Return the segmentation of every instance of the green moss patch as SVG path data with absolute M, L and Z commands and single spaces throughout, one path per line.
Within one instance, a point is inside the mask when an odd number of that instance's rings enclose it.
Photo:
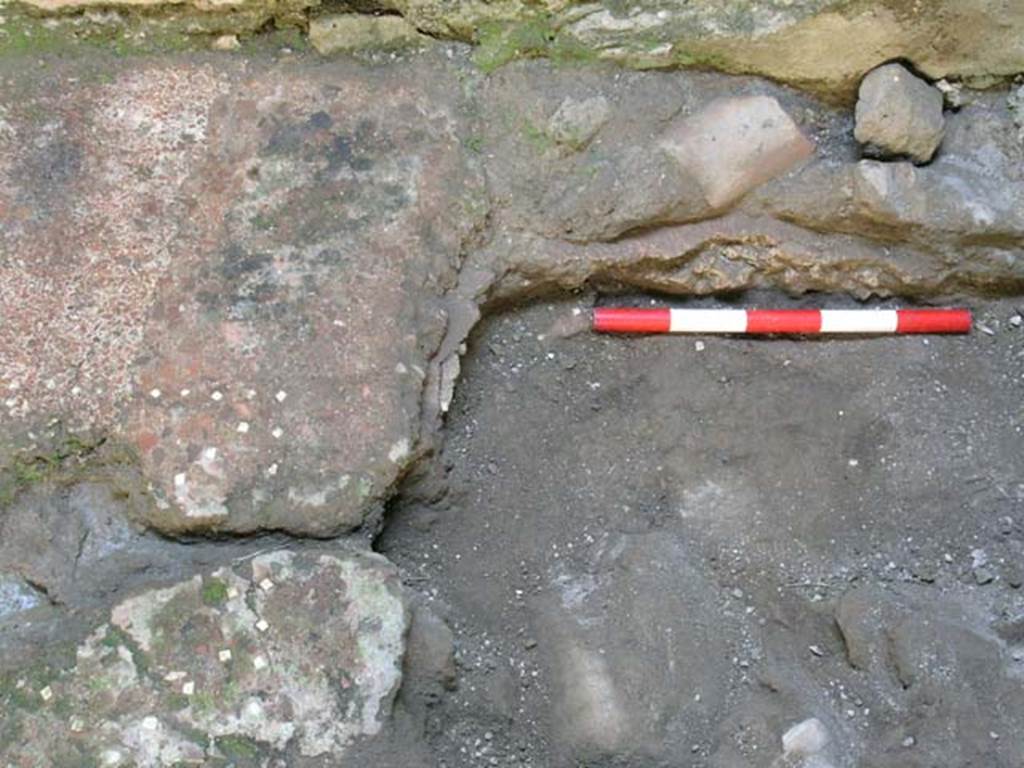
M 203 603 L 212 607 L 217 607 L 222 605 L 227 602 L 228 596 L 228 588 L 226 583 L 219 579 L 210 577 L 204 580 L 201 595 Z

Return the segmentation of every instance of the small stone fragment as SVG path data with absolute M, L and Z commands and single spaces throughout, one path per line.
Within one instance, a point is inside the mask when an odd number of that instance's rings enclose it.
M 269 629 L 269 625 L 267 621 L 261 618 L 255 625 L 258 631 L 265 632 Z
M 943 95 L 945 103 L 951 108 L 956 109 L 962 106 L 966 103 L 962 90 L 962 85 L 959 83 L 951 83 L 947 80 L 943 78 L 934 83 L 935 86 Z
M 725 208 L 759 185 L 787 171 L 814 153 L 814 144 L 803 135 L 795 123 L 774 98 L 762 96 L 717 99 L 696 115 L 684 118 L 668 128 L 661 143 L 662 148 L 678 162 L 682 170 L 697 181 L 709 206 L 714 209 Z
M 242 46 L 236 34 L 226 34 L 218 37 L 214 40 L 212 45 L 213 49 L 223 51 L 233 51 L 238 49 Z
M 372 16 L 364 14 L 339 14 L 314 18 L 310 23 L 309 38 L 312 45 L 320 53 L 326 55 L 339 52 L 348 52 L 366 49 L 394 49 L 422 43 L 430 39 L 418 33 L 416 28 L 400 16 Z
M 973 573 L 975 580 L 978 585 L 984 585 L 992 582 L 995 578 L 995 574 L 993 570 L 987 566 L 984 566 L 973 569 Z
M 230 649 L 223 649 L 218 652 L 218 659 L 223 663 L 230 661 L 232 657 L 232 653 Z
M 829 735 L 823 724 L 816 718 L 810 718 L 791 727 L 782 737 L 783 750 L 786 755 L 797 756 L 809 756 L 819 752 L 828 744 Z
M 264 578 L 259 582 L 259 586 L 264 592 L 268 591 L 272 589 L 274 585 L 273 581 L 269 578 Z
M 908 157 L 918 164 L 930 161 L 942 140 L 944 131 L 943 96 L 940 91 L 914 75 L 902 65 L 894 63 L 882 66 L 868 73 L 861 83 L 855 111 L 855 138 L 865 146 L 865 154 L 879 158 Z
M 570 97 L 565 98 L 549 120 L 547 134 L 557 143 L 575 149 L 580 149 L 586 146 L 607 121 L 609 112 L 609 104 L 603 96 L 597 96 L 578 101 Z

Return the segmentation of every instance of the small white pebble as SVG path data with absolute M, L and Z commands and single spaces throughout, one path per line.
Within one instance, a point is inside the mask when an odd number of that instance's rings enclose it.
M 69 727 L 72 732 L 77 733 L 84 731 L 84 721 L 77 717 L 75 717 L 70 720 Z
M 1009 320 L 1010 326 L 1017 328 L 1021 327 L 1024 322 L 1024 318 L 1018 314 L 1014 314 Z
M 820 657 L 824 655 L 822 650 L 819 646 L 815 645 L 811 645 L 807 648 L 814 656 Z
M 239 422 L 237 426 L 237 432 L 243 434 L 248 433 L 250 427 L 248 423 L 249 422 Z
M 699 352 L 704 351 L 705 347 L 705 342 L 697 340 L 694 344 L 695 351 Z
M 150 397 L 154 399 L 159 399 L 161 396 L 161 390 L 157 388 L 153 388 L 149 393 Z
M 232 653 L 230 649 L 223 649 L 218 652 L 218 659 L 222 662 L 226 662 L 230 661 L 232 657 Z
M 188 397 L 191 393 L 189 388 L 185 388 L 181 390 L 180 391 L 180 396 L 184 398 L 184 397 Z
M 268 663 L 265 657 L 257 655 L 253 659 L 253 667 L 257 670 L 261 670 L 267 667 Z
M 269 625 L 267 621 L 261 618 L 255 625 L 257 629 L 261 632 L 265 632 L 269 629 Z
M 279 390 L 275 395 L 275 398 L 279 403 L 284 401 L 287 397 L 287 393 L 283 390 Z
M 181 691 L 183 695 L 188 696 L 192 696 L 195 692 L 195 685 L 194 681 L 186 681 L 182 686 Z
M 995 336 L 995 332 L 991 327 L 984 325 L 979 325 L 978 327 L 980 331 L 987 335 L 991 336 Z
M 175 682 L 184 678 L 186 674 L 184 671 L 176 670 L 167 673 L 164 677 L 164 681 L 169 682 Z
M 263 578 L 259 583 L 259 587 L 264 591 L 268 591 L 273 588 L 274 584 L 270 578 Z
M 159 725 L 159 721 L 156 717 L 152 716 L 145 716 L 141 722 L 142 727 L 146 730 L 153 731 L 157 730 Z
M 52 690 L 48 685 L 39 691 L 39 694 L 43 701 L 49 701 L 53 696 Z
M 914 736 L 909 736 L 902 740 L 902 746 L 905 748 L 909 748 L 914 746 L 916 742 Z
M 236 599 L 239 595 L 237 588 L 233 587 L 229 587 L 227 590 L 227 597 L 230 599 Z
M 990 738 L 994 740 L 998 740 L 1000 737 L 998 733 L 994 732 L 990 732 L 989 734 Z
M 257 393 L 255 389 L 248 389 L 245 393 L 247 399 L 251 400 L 255 398 Z
M 269 476 L 276 476 L 278 469 L 278 463 L 274 463 L 267 468 L 266 473 Z
M 215 390 L 211 395 L 211 399 L 217 402 L 221 401 L 223 398 L 223 394 L 219 390 Z
M 816 718 L 809 718 L 789 728 L 782 737 L 783 754 L 794 757 L 808 757 L 822 751 L 827 745 L 829 741 L 829 735 L 823 724 Z
M 855 467 L 859 465 L 859 460 L 855 459 L 849 459 L 848 463 L 850 467 Z
M 271 432 L 272 436 L 276 439 L 280 439 L 283 435 L 283 431 L 280 427 L 276 427 Z

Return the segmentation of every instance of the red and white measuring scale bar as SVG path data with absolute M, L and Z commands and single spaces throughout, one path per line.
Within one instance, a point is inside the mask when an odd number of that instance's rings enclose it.
M 613 333 L 784 334 L 871 334 L 966 333 L 970 331 L 972 320 L 970 310 L 958 308 L 879 310 L 862 309 L 848 310 L 789 309 L 773 310 L 635 308 L 594 308 L 592 326 L 594 331 Z

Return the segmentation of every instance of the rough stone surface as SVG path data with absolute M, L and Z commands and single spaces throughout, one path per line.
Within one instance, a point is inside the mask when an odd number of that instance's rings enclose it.
M 428 362 L 446 327 L 439 296 L 453 280 L 463 242 L 476 225 L 479 180 L 461 151 L 458 106 L 439 95 L 452 87 L 441 69 L 421 68 L 422 79 L 354 66 L 296 71 L 216 69 L 196 62 L 126 69 L 67 98 L 62 90 L 39 89 L 32 101 L 5 105 L 11 130 L 0 135 L 0 207 L 3 253 L 15 255 L 0 289 L 5 306 L 16 307 L 0 332 L 5 429 L 10 435 L 53 415 L 67 415 L 69 428 L 111 435 L 134 450 L 152 487 L 153 503 L 140 513 L 146 522 L 167 531 L 287 529 L 322 534 L 357 527 L 389 490 L 417 451 L 422 390 Z
M 143 567 L 151 554 L 139 532 L 126 522 L 128 507 L 109 484 L 97 482 L 86 482 L 66 488 L 50 483 L 41 483 L 0 511 L 0 569 L 16 573 L 39 588 L 53 602 L 62 604 L 75 603 L 82 597 L 80 591 L 89 580 L 103 578 L 103 572 L 120 560 L 119 566 L 128 570 Z
M 924 5 L 897 0 L 851 4 L 826 0 L 804 3 L 777 1 L 730 4 L 712 2 L 680 3 L 671 1 L 615 6 L 609 3 L 588 3 L 563 9 L 555 25 L 561 36 L 596 53 L 602 58 L 650 67 L 682 64 L 759 74 L 816 91 L 823 96 L 851 100 L 862 73 L 895 58 L 906 58 L 931 77 L 1007 74 L 1019 70 L 1024 51 L 1018 31 L 1024 20 L 1024 12 L 1019 8 L 1004 8 L 996 22 L 989 6 L 984 0 L 945 0 Z
M 22 578 L 8 573 L 2 573 L 0 577 L 0 618 L 31 609 L 40 605 L 43 601 L 43 597 Z
M 412 679 L 406 682 L 406 689 L 412 688 L 416 695 L 435 701 L 446 690 L 451 690 L 456 686 L 457 674 L 455 659 L 454 636 L 449 626 L 426 606 L 420 605 L 414 607 L 407 642 L 406 664 Z
M 357 14 L 337 14 L 339 15 L 319 16 L 310 21 L 309 38 L 311 43 L 317 51 L 323 54 L 330 54 L 345 51 L 356 51 L 366 49 L 392 49 L 421 43 L 429 39 L 417 32 L 416 28 L 400 17 L 392 16 L 368 16 Z
M 167 587 L 148 591 L 120 602 L 79 647 L 70 667 L 6 671 L 2 680 L 5 731 L 19 736 L 0 741 L 0 758 L 12 766 L 103 765 L 148 768 L 192 764 L 261 765 L 268 757 L 292 755 L 297 759 L 339 760 L 353 742 L 380 732 L 400 682 L 407 616 L 395 569 L 379 556 L 294 553 L 279 549 Z
M 482 62 L 504 63 L 516 57 L 546 55 L 559 59 L 586 60 L 597 58 L 640 68 L 690 66 L 761 75 L 815 91 L 824 97 L 852 103 L 862 74 L 893 59 L 907 59 L 931 78 L 972 79 L 983 84 L 1024 70 L 1024 10 L 1010 2 L 994 13 L 988 0 L 942 0 L 925 4 L 901 0 L 879 0 L 851 3 L 841 0 L 731 2 L 646 0 L 625 5 L 607 0 L 582 3 L 548 0 L 532 4 L 521 0 L 379 0 L 351 4 L 353 9 L 373 13 L 396 11 L 411 27 L 426 35 L 479 43 Z M 20 0 L 14 6 L 58 18 L 73 36 L 94 31 L 101 38 L 113 31 L 140 42 L 163 35 L 167 26 L 182 34 L 256 33 L 270 26 L 306 28 L 316 21 L 321 4 L 318 0 L 183 0 L 177 3 L 152 0 Z M 23 50 L 22 21 L 16 21 L 7 41 L 13 50 Z M 29 36 L 50 34 L 50 28 L 29 24 Z M 116 12 L 85 14 L 93 9 Z
M 596 96 L 581 100 L 576 100 L 568 96 L 560 105 L 549 121 L 547 131 L 553 140 L 574 150 L 578 150 L 586 146 L 603 125 L 607 122 L 610 106 L 604 96 Z
M 738 97 L 720 89 L 716 78 L 619 73 L 612 84 L 591 73 L 566 75 L 533 62 L 504 69 L 490 77 L 485 94 L 486 149 L 496 231 L 482 257 L 470 261 L 498 275 L 491 294 L 496 299 L 576 288 L 589 282 L 603 286 L 629 285 L 674 293 L 706 293 L 772 286 L 792 291 L 851 291 L 860 296 L 964 291 L 1011 292 L 1021 285 L 1019 184 L 1021 146 L 1012 137 L 1010 118 L 997 96 L 965 108 L 951 120 L 949 141 L 941 156 L 927 168 L 867 161 L 857 164 L 848 118 L 793 100 L 792 94 L 759 87 L 760 96 L 740 103 L 773 104 L 768 95 L 801 120 L 800 132 L 818 147 L 814 159 L 752 189 L 724 213 L 710 206 L 700 183 L 666 152 L 650 147 L 650 137 L 692 120 L 711 104 Z M 565 155 L 540 129 L 568 95 L 601 93 L 612 106 L 607 122 L 584 151 Z M 733 154 L 757 153 L 759 131 L 731 143 Z M 758 178 L 746 165 L 737 166 L 743 189 Z M 704 156 L 706 169 L 729 163 L 728 157 Z M 797 147 L 804 146 L 787 119 L 778 118 Z M 707 174 L 712 190 L 719 177 Z M 734 194 L 723 185 L 722 199 Z M 542 81 L 532 73 L 550 72 Z M 524 106 L 522 93 L 532 94 Z
M 787 171 L 813 154 L 814 148 L 774 98 L 761 96 L 715 100 L 695 116 L 686 118 L 670 126 L 661 144 L 680 164 L 685 174 L 696 179 L 710 208 L 718 210 L 736 201 L 753 188 Z
M 900 64 L 890 64 L 878 68 L 867 74 L 860 85 L 856 107 L 855 137 L 865 146 L 866 153 L 881 157 L 906 156 L 918 163 L 925 163 L 930 160 L 942 141 L 944 131 L 943 100 L 942 92 L 920 79 Z

